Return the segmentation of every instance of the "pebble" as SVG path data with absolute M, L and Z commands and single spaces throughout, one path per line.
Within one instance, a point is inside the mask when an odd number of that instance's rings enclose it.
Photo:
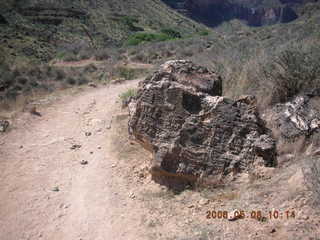
M 135 194 L 133 193 L 132 193 L 128 196 L 132 199 L 136 198 L 135 197 Z
M 73 144 L 75 145 L 72 145 L 70 149 L 73 150 L 81 148 L 82 146 L 78 144 Z
M 201 199 L 200 201 L 199 199 L 199 203 L 198 201 L 199 205 L 203 206 L 206 205 L 207 205 L 211 202 L 210 201 L 209 199 Z
M 88 83 L 89 88 L 90 87 L 97 88 L 97 85 L 95 83 L 89 82 L 91 83 Z
M 230 221 L 235 221 L 242 218 L 241 214 L 240 216 L 240 211 L 236 209 L 230 213 L 228 219 Z
M 79 163 L 82 165 L 87 165 L 88 163 L 88 161 L 84 160 L 83 160 Z

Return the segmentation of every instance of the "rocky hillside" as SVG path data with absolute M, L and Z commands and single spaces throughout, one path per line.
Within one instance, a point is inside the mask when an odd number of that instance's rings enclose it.
M 47 61 L 56 55 L 58 49 L 71 47 L 74 48 L 78 46 L 88 46 L 96 48 L 102 47 L 119 46 L 126 42 L 129 36 L 137 32 L 159 33 L 165 28 L 169 26 L 177 31 L 182 36 L 191 35 L 202 30 L 202 26 L 183 16 L 169 8 L 159 0 L 129 0 L 131 1 L 103 0 L 77 1 L 71 0 L 66 1 L 32 0 L 24 1 L 16 0 L 12 0 L 2 4 L 0 11 L 0 49 L 4 57 L 7 61 L 18 56 L 25 56 L 27 59 L 32 58 Z
M 186 15 L 196 20 L 204 23 L 210 26 L 216 26 L 225 21 L 236 19 L 244 20 L 250 26 L 259 26 L 268 25 L 280 22 L 285 23 L 294 20 L 299 16 L 301 7 L 310 2 L 317 2 L 317 0 L 226 0 L 172 0 L 164 0 L 164 2 Z

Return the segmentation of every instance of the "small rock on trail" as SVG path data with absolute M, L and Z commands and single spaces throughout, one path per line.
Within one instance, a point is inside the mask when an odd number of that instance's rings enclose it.
M 73 150 L 79 149 L 83 146 L 79 144 L 75 144 L 71 146 L 70 149 Z
M 4 133 L 5 132 L 6 132 L 9 127 L 10 124 L 9 121 L 5 120 L 0 120 L 0 132 Z

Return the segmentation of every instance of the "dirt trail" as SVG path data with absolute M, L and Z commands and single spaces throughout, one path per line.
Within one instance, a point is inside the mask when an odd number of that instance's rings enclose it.
M 64 96 L 55 103 L 41 109 L 42 117 L 33 116 L 28 113 L 22 113 L 13 124 L 14 128 L 7 134 L 0 137 L 0 239 L 9 240 L 27 239 L 72 240 L 138 239 L 137 232 L 138 221 L 126 214 L 131 210 L 126 186 L 119 186 L 121 180 L 113 168 L 117 161 L 110 149 L 110 143 L 109 134 L 113 116 L 117 113 L 119 106 L 116 102 L 120 93 L 136 85 L 138 81 L 134 80 L 120 85 L 113 85 L 98 89 L 93 89 L 74 96 Z M 70 149 L 74 145 L 81 145 L 81 148 Z M 88 161 L 87 165 L 80 164 L 81 160 Z
M 96 64 L 103 63 L 103 61 L 99 61 L 94 59 L 95 58 L 89 58 L 91 59 L 86 59 L 78 61 L 59 61 L 51 64 L 54 66 L 59 67 L 83 67 L 87 66 L 91 64 Z

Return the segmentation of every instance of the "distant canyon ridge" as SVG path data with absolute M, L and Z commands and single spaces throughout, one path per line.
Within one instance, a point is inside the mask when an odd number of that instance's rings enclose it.
M 167 4 L 185 15 L 205 24 L 211 27 L 217 26 L 226 21 L 237 19 L 245 21 L 250 26 L 260 26 L 269 25 L 277 23 L 286 23 L 297 19 L 299 15 L 299 9 L 305 4 L 312 2 L 316 2 L 319 0 L 162 0 Z

